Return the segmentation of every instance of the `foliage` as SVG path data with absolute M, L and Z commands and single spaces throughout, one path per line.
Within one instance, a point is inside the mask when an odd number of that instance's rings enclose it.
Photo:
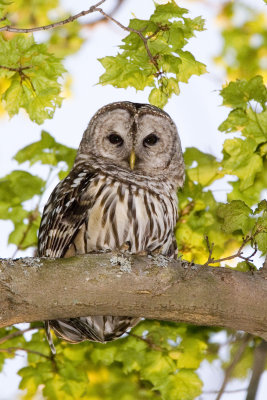
M 72 23 L 48 32 L 48 39 L 42 44 L 38 44 L 32 36 L 24 34 L 12 34 L 0 33 L 0 92 L 2 103 L 0 107 L 0 114 L 2 109 L 7 111 L 11 118 L 18 113 L 20 108 L 25 109 L 32 121 L 41 124 L 48 118 L 52 118 L 57 107 L 60 107 L 63 99 L 61 95 L 63 73 L 66 72 L 60 59 L 78 51 L 84 40 L 80 35 L 80 25 L 77 20 Z M 24 28 L 32 25 L 33 21 L 35 25 L 40 26 L 56 22 L 49 17 L 52 9 L 56 8 L 56 14 L 63 19 L 67 16 L 59 7 L 58 0 L 51 0 L 47 1 L 39 0 L 16 1 L 2 0 L 0 4 L 0 26 L 13 25 Z
M 239 1 L 227 1 L 223 6 L 217 18 L 218 23 L 222 26 L 222 37 L 224 41 L 223 49 L 220 55 L 214 59 L 227 73 L 229 80 L 240 79 L 247 79 L 259 74 L 263 76 L 265 83 L 267 79 L 266 49 L 267 43 L 267 18 L 266 13 L 257 11 L 257 8 L 248 6 L 245 2 Z
M 240 132 L 242 137 L 234 137 L 230 139 L 226 139 L 223 145 L 222 160 L 218 161 L 212 155 L 203 153 L 195 148 L 188 148 L 184 155 L 187 171 L 187 177 L 183 191 L 179 194 L 180 214 L 176 232 L 177 241 L 182 255 L 188 260 L 202 263 L 206 261 L 208 254 L 203 252 L 205 246 L 204 235 L 207 235 L 214 244 L 214 256 L 218 258 L 228 256 L 233 252 L 233 248 L 242 244 L 242 236 L 256 231 L 256 224 L 261 224 L 262 232 L 258 234 L 255 240 L 264 255 L 267 251 L 266 237 L 267 238 L 265 222 L 260 218 L 255 224 L 255 218 L 250 207 L 256 204 L 259 200 L 262 192 L 267 186 L 267 163 L 266 154 L 267 132 L 267 120 L 266 115 L 267 91 L 261 76 L 257 76 L 247 81 L 239 80 L 229 83 L 221 92 L 223 104 L 233 108 L 226 119 L 218 128 L 223 132 Z M 209 187 L 214 181 L 231 175 L 236 177 L 235 182 L 229 181 L 232 189 L 227 196 L 229 201 L 233 201 L 228 205 L 217 203 Z M 218 233 L 218 227 L 223 221 L 222 228 Z
M 57 177 L 64 178 L 67 174 L 73 163 L 76 151 L 73 149 L 58 143 L 55 140 L 48 132 L 42 131 L 40 140 L 21 149 L 13 158 L 20 164 L 28 162 L 31 166 L 38 162 L 49 167 L 47 182 L 39 177 L 22 170 L 16 170 L 4 177 L 0 179 L 0 219 L 10 220 L 14 225 L 14 229 L 9 236 L 8 243 L 12 243 L 18 246 L 19 250 L 37 246 L 37 233 L 40 222 L 40 206 L 43 194 L 53 179 Z M 31 199 L 31 210 L 28 210 L 28 203 Z
M 267 202 L 262 198 L 267 185 L 267 94 L 265 85 L 266 75 L 262 63 L 266 41 L 265 17 L 249 9 L 249 17 L 243 25 L 235 26 L 235 14 L 241 2 L 231 2 L 224 5 L 219 17 L 223 24 L 224 49 L 216 61 L 223 65 L 231 81 L 221 89 L 222 104 L 230 108 L 229 114 L 218 129 L 227 135 L 219 159 L 194 147 L 185 150 L 186 178 L 184 189 L 179 192 L 179 217 L 176 229 L 176 236 L 180 254 L 186 260 L 202 263 L 207 261 L 209 254 L 204 237 L 214 244 L 212 256 L 218 259 L 230 256 L 243 245 L 243 237 L 252 238 L 248 241 L 259 249 L 259 256 L 267 253 Z M 57 353 L 55 357 L 51 355 L 43 330 L 36 323 L 30 326 L 32 337 L 28 339 L 15 327 L 0 329 L 0 369 L 4 366 L 5 359 L 14 357 L 16 351 L 23 348 L 27 355 L 27 365 L 18 372 L 21 378 L 20 387 L 24 392 L 24 399 L 31 399 L 42 391 L 43 396 L 49 400 L 70 399 L 163 399 L 192 400 L 201 394 L 203 385 L 199 375 L 199 368 L 204 360 L 211 362 L 219 359 L 224 369 L 230 366 L 243 338 L 241 333 L 225 332 L 230 352 L 229 360 L 223 364 L 220 357 L 222 344 L 217 339 L 217 329 L 154 321 L 143 321 L 123 338 L 105 345 L 87 342 L 73 346 L 54 337 Z M 187 82 L 192 75 L 199 75 L 205 72 L 205 66 L 184 48 L 195 32 L 204 30 L 204 21 L 199 17 L 192 19 L 186 17 L 187 10 L 179 7 L 173 0 L 155 5 L 155 10 L 148 20 L 133 18 L 125 29 L 129 33 L 122 41 L 119 54 L 115 57 L 106 56 L 100 60 L 106 70 L 99 81 L 102 85 L 110 84 L 116 87 L 133 87 L 137 90 L 152 89 L 148 101 L 163 108 L 172 94 L 180 93 L 179 82 Z M 52 118 L 55 109 L 62 101 L 60 80 L 64 69 L 60 59 L 78 51 L 84 39 L 80 36 L 81 24 L 76 21 L 48 32 L 45 43 L 39 45 L 31 35 L 2 32 L 0 38 L 0 92 L 3 101 L 2 105 L 12 117 L 23 107 L 34 122 L 41 123 L 47 118 Z M 51 184 L 66 176 L 75 159 L 75 150 L 57 142 L 51 134 L 43 130 L 39 139 L 18 151 L 14 158 L 18 165 L 17 169 L 0 179 L 0 219 L 11 221 L 13 225 L 8 241 L 16 245 L 19 250 L 36 247 L 38 229 L 44 194 L 51 191 Z M 67 13 L 58 9 L 58 0 L 32 0 L 12 2 L 8 0 L 0 0 L 0 27 L 8 24 L 21 27 L 54 23 L 52 9 L 64 20 Z M 252 337 L 242 356 L 235 366 L 232 377 L 243 378 L 248 376 L 253 360 L 254 350 L 260 340 Z M 222 178 L 230 187 L 227 197 L 228 203 L 219 202 L 213 188 Z M 237 264 L 237 260 L 231 265 L 244 272 L 256 266 L 248 260 Z M 252 41 L 255 34 L 261 37 L 260 45 L 255 46 Z M 229 53 L 232 48 L 234 55 L 229 63 Z M 36 175 L 36 166 L 43 175 Z
M 148 20 L 132 19 L 126 29 L 130 31 L 129 35 L 123 39 L 124 44 L 119 46 L 122 51 L 114 57 L 107 56 L 99 60 L 106 70 L 99 80 L 102 85 L 110 84 L 116 87 L 121 88 L 133 87 L 137 90 L 144 90 L 146 86 L 153 87 L 148 98 L 150 103 L 162 108 L 164 107 L 173 93 L 177 95 L 180 93 L 179 82 L 187 82 L 192 75 L 200 75 L 206 72 L 205 65 L 195 60 L 194 56 L 188 51 L 183 50 L 189 39 L 194 36 L 194 31 L 203 31 L 204 27 L 204 20 L 200 17 L 192 19 L 183 16 L 189 11 L 181 8 L 173 1 L 165 5 L 156 5 L 155 11 Z M 144 38 L 150 53 L 149 54 L 141 37 L 138 33 Z
M 18 113 L 20 108 L 24 108 L 28 113 L 30 118 L 34 121 L 40 124 L 47 118 L 52 118 L 56 107 L 61 105 L 62 99 L 60 95 L 60 85 L 57 80 L 65 70 L 58 58 L 49 53 L 44 44 L 36 44 L 32 36 L 28 38 L 21 35 L 19 35 L 10 40 L 6 40 L 0 36 L 0 78 L 7 78 L 10 84 L 2 94 L 2 99 L 5 103 L 5 107 L 11 117 Z

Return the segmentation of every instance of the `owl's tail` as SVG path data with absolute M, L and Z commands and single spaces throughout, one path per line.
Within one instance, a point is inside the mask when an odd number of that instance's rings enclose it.
M 56 350 L 54 345 L 53 340 L 51 333 L 49 322 L 50 321 L 45 321 L 44 323 L 45 327 L 45 331 L 47 339 L 48 342 L 52 353 L 53 354 L 55 355 L 56 354 Z
M 98 316 L 88 316 L 90 317 L 69 318 L 71 319 L 54 320 L 46 321 L 46 332 L 48 341 L 52 352 L 55 354 L 55 350 L 50 332 L 50 328 L 52 328 L 54 332 L 59 338 L 72 343 L 78 343 L 87 340 L 103 343 L 117 339 L 125 333 L 130 328 L 136 325 L 140 320 L 140 318 L 128 317 Z

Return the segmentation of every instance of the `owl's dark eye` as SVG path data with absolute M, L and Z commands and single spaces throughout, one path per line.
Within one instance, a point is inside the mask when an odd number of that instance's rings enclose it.
M 117 134 L 113 133 L 108 136 L 108 139 L 110 143 L 118 146 L 118 147 L 122 145 L 123 144 L 123 140 L 121 136 Z
M 158 136 L 154 134 L 150 134 L 143 140 L 143 144 L 146 148 L 148 146 L 152 146 L 156 144 L 159 140 Z

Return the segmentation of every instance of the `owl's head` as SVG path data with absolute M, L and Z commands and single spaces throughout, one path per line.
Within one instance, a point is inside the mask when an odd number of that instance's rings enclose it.
M 127 102 L 115 102 L 107 105 L 100 109 L 92 118 L 83 136 L 79 149 L 78 154 L 95 162 L 106 170 L 112 170 L 116 167 L 118 171 L 122 169 L 132 175 L 135 174 L 161 179 L 167 179 L 176 186 L 182 186 L 184 178 L 184 164 L 179 136 L 175 124 L 168 114 L 157 107 L 147 104 L 142 104 Z

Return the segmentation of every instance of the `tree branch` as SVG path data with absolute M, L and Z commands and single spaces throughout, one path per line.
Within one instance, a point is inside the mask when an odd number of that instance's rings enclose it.
M 106 0 L 102 0 L 97 3 L 89 8 L 88 10 L 82 11 L 81 12 L 66 19 L 58 22 L 47 25 L 37 27 L 29 28 L 18 28 L 8 25 L 6 25 L 0 28 L 0 32 L 2 31 L 6 31 L 20 33 L 30 33 L 45 30 L 47 30 L 61 26 L 66 24 L 72 22 L 77 19 L 88 14 L 95 12 L 97 7 L 98 7 L 103 4 Z
M 225 374 L 223 382 L 221 387 L 215 400 L 220 400 L 225 391 L 225 388 L 228 382 L 231 377 L 233 371 L 236 366 L 241 359 L 243 355 L 248 343 L 251 338 L 251 335 L 247 334 L 242 338 L 240 345 L 235 353 L 232 361 L 228 367 L 225 371 Z
M 0 353 L 12 353 L 18 351 L 25 351 L 25 352 L 33 354 L 38 355 L 47 359 L 52 360 L 52 356 L 48 356 L 40 352 L 33 350 L 21 347 L 11 347 L 7 348 L 0 348 Z
M 129 32 L 136 33 L 140 38 L 143 41 L 146 51 L 151 62 L 155 67 L 157 71 L 157 74 L 161 75 L 158 64 L 156 60 L 157 57 L 154 57 L 151 52 L 148 46 L 148 40 L 155 36 L 159 31 L 161 29 L 159 29 L 151 35 L 147 37 L 145 37 L 141 31 L 128 27 L 125 26 L 111 16 L 105 13 L 101 8 L 97 8 L 96 10 L 101 13 L 104 17 L 110 20 L 124 30 Z
M 210 244 L 208 236 L 205 236 L 205 240 L 207 245 L 207 247 L 209 254 L 207 262 L 203 265 L 207 266 L 211 264 L 215 264 L 219 263 L 236 258 L 240 258 L 247 262 L 248 263 L 253 262 L 253 258 L 257 252 L 258 248 L 257 249 L 257 244 L 255 241 L 255 237 L 260 233 L 266 230 L 262 229 L 264 228 L 259 228 L 252 234 L 250 234 L 243 238 L 243 241 L 240 247 L 236 253 L 230 256 L 218 259 L 217 260 L 212 257 L 213 247 L 214 247 L 214 243 Z M 244 247 L 249 243 L 250 243 L 252 248 L 252 253 L 248 256 L 244 256 L 243 253 Z
M 37 27 L 29 28 L 17 28 L 13 26 L 7 25 L 0 28 L 0 32 L 5 31 L 20 33 L 31 33 L 39 31 L 48 30 L 64 25 L 73 21 L 81 17 L 94 12 L 99 12 L 103 16 L 101 20 L 110 20 L 124 30 L 128 32 L 132 32 L 137 34 L 143 42 L 145 48 L 151 63 L 153 64 L 156 69 L 156 75 L 158 76 L 162 75 L 157 62 L 157 56 L 153 56 L 150 50 L 148 45 L 148 41 L 157 34 L 161 30 L 165 30 L 169 28 L 163 26 L 159 27 L 154 33 L 147 37 L 143 35 L 141 31 L 125 26 L 115 19 L 109 14 L 105 13 L 102 9 L 97 7 L 103 4 L 107 0 L 102 0 L 97 3 L 88 9 L 68 18 L 58 22 L 47 25 Z M 122 0 L 119 0 L 117 5 L 113 11 L 112 9 L 112 14 L 117 9 L 122 2 Z M 1 67 L 11 70 L 17 70 L 4 67 Z
M 5 66 L 0 65 L 0 68 L 8 70 L 13 72 L 17 72 L 21 73 L 24 70 L 32 68 L 32 66 L 17 67 L 17 68 Z
M 260 380 L 263 372 L 264 372 L 266 363 L 267 355 L 267 342 L 263 340 L 256 348 L 254 352 L 254 360 L 252 370 L 252 374 L 248 388 L 246 400 L 252 400 L 256 399 L 256 396 Z
M 96 19 L 92 21 L 85 23 L 82 24 L 82 27 L 85 28 L 93 28 L 97 25 L 102 23 L 106 23 L 109 22 L 108 18 L 107 18 L 104 16 L 101 17 Z M 119 9 L 125 1 L 126 0 L 117 0 L 117 2 L 114 7 L 109 13 L 110 16 L 114 15 Z
M 267 302 L 262 299 L 267 299 L 267 281 L 258 270 L 253 274 L 222 268 L 203 267 L 178 260 L 169 260 L 161 256 L 155 258 L 136 255 L 124 255 L 118 256 L 111 253 L 90 254 L 66 259 L 30 258 L 0 260 L 0 327 L 7 326 L 17 323 L 91 315 L 99 315 L 130 316 L 190 323 L 198 325 L 219 326 L 245 331 L 267 340 Z
M 27 332 L 36 330 L 41 329 L 44 327 L 40 325 L 40 326 L 26 328 L 26 329 L 16 331 L 9 334 L 1 338 L 0 339 L 0 344 L 2 344 L 7 341 L 11 339 L 15 338 L 22 335 Z

